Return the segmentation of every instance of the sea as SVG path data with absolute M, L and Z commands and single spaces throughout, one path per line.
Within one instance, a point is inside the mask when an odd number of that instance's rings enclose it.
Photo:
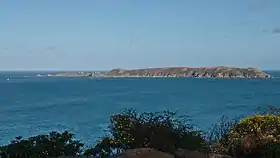
M 259 110 L 259 107 L 263 108 L 271 105 L 280 108 L 280 71 L 266 71 L 275 78 L 267 79 L 232 79 L 178 78 L 100 78 L 82 77 L 78 78 L 48 77 L 41 77 L 36 74 L 47 74 L 50 72 L 0 72 L 0 145 L 8 144 L 15 136 L 22 136 L 25 138 L 41 134 L 46 134 L 51 131 L 60 131 L 68 130 L 75 134 L 75 138 L 84 142 L 88 145 L 94 144 L 98 139 L 106 134 L 106 130 L 109 123 L 110 116 L 126 109 L 133 109 L 139 112 L 156 112 L 166 110 L 177 112 L 180 115 L 187 115 L 192 121 L 196 128 L 206 131 L 211 129 L 218 122 L 223 115 L 231 118 L 253 114 Z

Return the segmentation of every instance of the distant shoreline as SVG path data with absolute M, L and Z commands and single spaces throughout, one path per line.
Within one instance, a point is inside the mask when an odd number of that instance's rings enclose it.
M 47 77 L 94 77 L 109 78 L 107 77 L 116 78 L 177 78 L 181 77 L 188 78 L 271 78 L 273 77 L 269 74 L 256 68 L 245 68 L 229 67 L 222 66 L 218 67 L 204 67 L 200 68 L 180 67 L 170 67 L 156 68 L 134 69 L 130 70 L 126 69 L 113 69 L 109 71 L 99 72 L 81 72 L 69 71 L 64 73 L 60 73 L 44 75 L 42 76 Z

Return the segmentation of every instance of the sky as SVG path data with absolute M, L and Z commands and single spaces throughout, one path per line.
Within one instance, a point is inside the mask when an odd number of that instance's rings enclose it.
M 152 67 L 186 66 L 188 67 L 221 66 L 256 67 L 267 70 L 280 70 L 280 0 L 147 0 L 30 0 L 1 0 L 0 5 L 0 70 L 106 70 L 114 68 L 125 68 L 130 69 Z

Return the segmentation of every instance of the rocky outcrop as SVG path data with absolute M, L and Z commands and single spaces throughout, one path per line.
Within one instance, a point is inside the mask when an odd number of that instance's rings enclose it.
M 102 72 L 88 73 L 63 73 L 52 75 L 51 76 L 74 77 L 92 76 L 93 77 L 181 77 L 204 78 L 271 78 L 272 76 L 258 69 L 254 68 L 245 68 L 227 67 L 223 67 L 203 68 L 199 68 L 179 67 L 168 67 L 164 68 L 157 68 L 137 69 L 133 70 L 119 69 L 114 69 L 110 71 L 106 72 Z

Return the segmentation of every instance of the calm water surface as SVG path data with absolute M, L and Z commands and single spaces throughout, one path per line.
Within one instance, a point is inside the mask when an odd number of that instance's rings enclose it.
M 104 79 L 84 78 L 48 78 L 36 77 L 37 72 L 0 72 L 0 144 L 6 144 L 16 136 L 21 135 L 25 137 L 43 133 L 53 130 L 63 130 L 67 129 L 76 134 L 76 138 L 80 139 L 89 144 L 95 142 L 97 138 L 103 135 L 109 120 L 109 116 L 120 111 L 125 108 L 133 108 L 139 111 L 160 111 L 166 109 L 177 111 L 182 114 L 186 113 L 192 118 L 193 122 L 202 129 L 208 129 L 213 124 L 218 121 L 221 115 L 227 115 L 231 117 L 250 114 L 256 111 L 259 106 L 274 105 L 280 107 L 280 77 L 280 72 L 269 72 L 277 78 L 269 79 L 201 79 L 171 78 L 167 79 L 161 78 L 108 78 Z

